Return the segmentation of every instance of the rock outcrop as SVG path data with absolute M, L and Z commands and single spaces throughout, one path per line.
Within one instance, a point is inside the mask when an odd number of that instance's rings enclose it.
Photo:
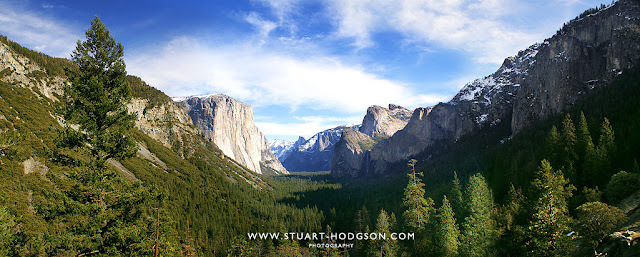
M 183 135 L 188 134 L 196 135 L 200 133 L 198 129 L 194 127 L 191 119 L 187 114 L 177 103 L 170 101 L 155 105 L 151 105 L 149 99 L 137 98 L 133 98 L 127 106 L 129 113 L 136 115 L 135 127 L 155 140 L 160 142 L 168 148 L 175 148 L 185 144 Z
M 180 104 L 191 118 L 193 124 L 203 132 L 204 136 L 210 140 L 221 149 L 224 154 L 251 170 L 257 173 L 263 173 L 262 164 L 278 173 L 285 174 L 288 172 L 273 154 L 269 148 L 268 141 L 264 135 L 253 122 L 253 114 L 251 106 L 236 100 L 228 96 L 219 94 L 214 95 L 189 97 L 185 99 L 178 99 Z
M 364 166 L 368 164 L 368 152 L 375 143 L 375 141 L 369 136 L 357 130 L 351 129 L 344 129 L 342 135 L 342 136 L 335 146 L 335 149 L 331 164 L 331 173 L 334 177 L 353 176 L 360 176 L 359 172 L 368 170 Z
M 401 106 L 390 104 L 388 109 L 380 106 L 372 106 L 368 108 L 359 131 L 371 137 L 374 137 L 378 135 L 391 136 L 401 129 L 405 127 L 411 116 L 411 111 Z
M 350 130 L 344 133 L 338 144 L 336 144 L 331 166 L 331 171 L 334 176 L 344 176 L 348 175 L 355 176 L 368 169 L 369 152 L 376 143 L 389 137 L 405 127 L 411 118 L 412 113 L 407 109 L 396 105 L 390 104 L 388 109 L 378 106 L 372 106 L 367 109 L 367 113 L 364 117 L 361 127 L 357 130 Z
M 615 4 L 596 13 L 574 20 L 564 27 L 553 37 L 544 42 L 534 60 L 536 62 L 528 69 L 528 74 L 517 95 L 513 107 L 512 130 L 517 132 L 530 125 L 537 120 L 542 120 L 567 108 L 593 88 L 607 84 L 620 72 L 635 65 L 640 57 L 640 13 L 640 2 L 632 0 L 621 0 Z
M 39 97 L 42 95 L 53 100 L 57 100 L 54 94 L 62 94 L 62 89 L 67 80 L 60 76 L 48 76 L 44 69 L 26 57 L 17 53 L 9 46 L 1 42 L 0 43 L 0 80 L 15 85 L 29 88 L 32 91 Z
M 454 142 L 463 136 L 487 126 L 493 126 L 501 122 L 510 122 L 512 135 L 539 120 L 543 120 L 566 109 L 594 88 L 608 83 L 625 69 L 637 64 L 640 54 L 640 2 L 632 0 L 621 0 L 609 7 L 573 20 L 562 28 L 556 35 L 539 44 L 535 44 L 512 57 L 507 58 L 495 73 L 467 84 L 450 102 L 437 104 L 431 108 L 417 108 L 407 126 L 389 138 L 378 143 L 368 152 L 362 153 L 367 164 L 360 166 L 361 170 L 331 170 L 336 174 L 377 174 L 387 172 L 390 164 L 403 161 L 417 154 Z M 336 164 L 345 160 L 334 160 Z

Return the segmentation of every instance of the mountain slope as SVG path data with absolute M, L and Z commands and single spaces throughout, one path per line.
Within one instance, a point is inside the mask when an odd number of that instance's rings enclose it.
M 138 118 L 133 134 L 140 148 L 136 157 L 125 160 L 114 160 L 109 168 L 119 182 L 113 186 L 131 189 L 132 194 L 143 188 L 155 194 L 143 197 L 144 201 L 133 206 L 150 212 L 141 214 L 155 231 L 157 214 L 161 220 L 161 256 L 181 255 L 212 256 L 226 251 L 234 236 L 260 230 L 276 231 L 282 228 L 293 231 L 320 231 L 322 214 L 312 208 L 297 207 L 280 203 L 271 185 L 245 167 L 227 157 L 194 126 L 188 123 L 190 119 L 179 106 L 163 93 L 148 86 L 138 78 L 128 77 L 134 98 L 128 107 Z M 70 151 L 56 147 L 57 130 L 64 121 L 56 115 L 56 106 L 61 86 L 67 83 L 61 67 L 75 67 L 69 60 L 52 58 L 21 47 L 0 36 L 0 181 L 0 213 L 7 214 L 17 225 L 11 249 L 23 255 L 38 256 L 75 256 L 94 250 L 85 248 L 84 240 L 91 237 L 77 225 L 91 218 L 93 213 L 84 211 L 93 203 L 77 200 L 83 198 L 82 170 L 72 158 L 87 159 L 87 154 L 81 151 Z M 154 242 L 150 237 L 145 239 L 145 249 L 152 249 Z M 158 213 L 150 209 L 160 207 Z
M 605 84 L 617 76 L 621 70 L 632 67 L 640 57 L 640 2 L 631 0 L 622 0 L 607 8 L 568 23 L 554 36 L 539 44 L 535 44 L 513 57 L 507 58 L 499 69 L 493 74 L 468 84 L 448 103 L 440 103 L 432 108 L 417 108 L 407 126 L 388 139 L 376 144 L 366 157 L 368 165 L 362 165 L 366 170 L 350 171 L 355 174 L 379 174 L 387 172 L 393 163 L 400 162 L 425 151 L 434 151 L 458 140 L 463 136 L 488 126 L 496 126 L 503 122 L 508 122 L 512 130 L 503 137 L 516 133 L 538 120 L 543 120 L 570 107 L 575 101 L 585 96 L 591 89 Z

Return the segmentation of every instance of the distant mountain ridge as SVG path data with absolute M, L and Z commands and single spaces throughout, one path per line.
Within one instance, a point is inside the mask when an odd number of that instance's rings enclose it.
M 314 135 L 307 140 L 301 137 L 295 142 L 289 141 L 288 146 L 283 151 L 279 152 L 281 156 L 279 159 L 287 170 L 294 172 L 306 171 L 310 172 L 325 171 L 329 171 L 335 145 L 341 137 L 342 131 L 346 128 L 359 128 L 361 125 L 344 125 L 322 131 Z M 278 146 L 272 141 L 272 151 L 278 152 Z
M 376 143 L 370 150 L 353 148 L 334 158 L 334 164 L 362 162 L 354 166 L 337 165 L 332 167 L 332 173 L 337 176 L 358 176 L 364 174 L 381 174 L 387 172 L 391 164 L 406 160 L 412 156 L 456 141 L 461 137 L 486 126 L 493 126 L 503 122 L 511 123 L 511 132 L 506 137 L 564 110 L 597 86 L 605 85 L 621 73 L 625 69 L 631 68 L 640 58 L 640 2 L 632 0 L 621 0 L 609 7 L 573 20 L 566 25 L 554 36 L 519 52 L 516 56 L 506 58 L 501 66 L 495 73 L 467 84 L 461 90 L 451 101 L 430 107 L 416 109 L 407 125 L 388 139 Z M 356 136 L 347 141 L 355 142 L 362 138 Z
M 406 125 L 411 116 L 411 111 L 398 105 L 390 104 L 388 108 L 375 105 L 368 108 L 367 113 L 363 119 L 362 124 L 358 125 L 349 125 L 341 126 L 320 132 L 305 141 L 300 138 L 295 142 L 273 141 L 271 144 L 272 151 L 282 153 L 279 159 L 289 171 L 326 171 L 330 169 L 335 155 L 336 145 L 345 132 L 352 133 L 351 131 L 359 131 L 368 137 L 379 139 L 389 137 Z
M 303 137 L 299 137 L 297 141 L 290 140 L 286 140 L 276 139 L 269 142 L 269 146 L 271 150 L 274 154 L 281 162 L 288 157 L 291 152 L 297 150 L 299 146 L 305 143 L 307 141 Z

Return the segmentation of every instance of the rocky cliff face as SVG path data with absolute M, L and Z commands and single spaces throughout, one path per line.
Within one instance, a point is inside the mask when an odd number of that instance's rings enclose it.
M 334 153 L 335 144 L 340 140 L 343 130 L 347 128 L 357 129 L 359 125 L 353 126 L 341 126 L 334 128 L 325 130 L 316 134 L 307 140 L 300 144 L 283 159 L 282 163 L 287 170 L 292 171 L 307 171 L 311 172 L 322 171 L 328 171 L 331 167 L 331 163 Z
M 220 148 L 224 154 L 258 174 L 263 172 L 261 164 L 280 173 L 287 173 L 287 171 L 273 154 L 269 148 L 268 141 L 264 135 L 253 122 L 253 115 L 251 106 L 224 95 L 217 94 L 215 95 L 190 97 L 178 102 L 192 119 L 193 123 L 197 127 L 203 132 L 204 136 L 210 140 Z
M 370 147 L 374 145 L 375 141 L 369 136 L 357 130 L 351 129 L 344 129 L 342 135 L 342 136 L 336 144 L 334 154 L 331 163 L 331 174 L 336 177 L 351 176 L 356 176 L 363 175 L 359 173 L 368 170 L 366 168 Z
M 62 89 L 66 81 L 63 77 L 57 76 L 47 76 L 44 69 L 27 58 L 17 53 L 4 43 L 0 42 L 0 80 L 15 85 L 29 88 L 40 97 L 42 95 L 53 100 L 57 100 L 54 94 L 62 94 Z
M 359 170 L 332 170 L 333 173 L 343 175 L 376 174 L 386 172 L 389 164 L 405 160 L 412 156 L 434 147 L 453 142 L 463 136 L 485 126 L 493 126 L 501 122 L 511 122 L 512 133 L 516 133 L 538 120 L 545 119 L 564 110 L 595 87 L 606 84 L 623 70 L 636 64 L 640 56 L 640 2 L 632 0 L 622 0 L 609 7 L 582 18 L 573 20 L 552 37 L 539 44 L 535 44 L 512 57 L 507 58 L 495 73 L 467 84 L 450 102 L 438 104 L 432 108 L 419 108 L 415 110 L 407 126 L 389 138 L 378 143 L 369 151 L 362 153 L 366 165 L 361 165 Z M 344 160 L 334 160 L 336 164 Z
M 368 108 L 367 113 L 363 119 L 363 123 L 357 131 L 353 130 L 345 131 L 340 141 L 336 144 L 331 166 L 331 171 L 334 176 L 359 175 L 364 170 L 368 169 L 370 155 L 369 153 L 376 143 L 393 135 L 407 125 L 412 115 L 410 111 L 400 106 L 390 104 L 388 109 L 378 106 L 372 106 Z
M 368 108 L 359 131 L 371 137 L 374 137 L 378 135 L 391 136 L 406 125 L 411 116 L 411 111 L 403 107 L 391 104 L 390 104 L 388 109 L 380 106 L 372 106 Z
M 183 135 L 188 134 L 196 135 L 200 133 L 198 129 L 191 125 L 193 121 L 182 108 L 173 101 L 168 101 L 159 105 L 151 106 L 148 99 L 134 98 L 127 106 L 129 113 L 136 115 L 135 127 L 155 140 L 160 142 L 168 148 L 175 148 L 185 144 Z
M 513 108 L 512 131 L 517 132 L 538 120 L 542 120 L 565 109 L 593 88 L 607 84 L 620 72 L 633 66 L 640 57 L 640 2 L 632 0 L 621 0 L 615 4 L 594 14 L 573 21 L 554 36 L 543 43 L 534 59 L 535 63 L 528 71 L 527 82 L 523 83 L 516 97 Z

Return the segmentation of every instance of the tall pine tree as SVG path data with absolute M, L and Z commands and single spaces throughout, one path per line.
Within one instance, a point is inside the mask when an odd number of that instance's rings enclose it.
M 601 126 L 599 142 L 597 148 L 598 161 L 600 162 L 599 169 L 600 169 L 599 174 L 600 181 L 607 181 L 609 177 L 613 175 L 616 171 L 613 165 L 613 158 L 615 155 L 616 149 L 614 131 L 608 119 L 604 117 L 604 120 Z
M 377 238 L 377 240 L 371 240 L 369 247 L 368 256 L 390 256 L 396 256 L 398 246 L 396 241 L 391 240 L 391 223 L 389 215 L 382 209 L 377 219 L 376 226 L 374 233 L 377 235 L 385 235 L 386 239 Z
M 576 135 L 577 139 L 576 144 L 576 152 L 578 157 L 578 161 L 576 167 L 576 174 L 571 180 L 579 187 L 587 183 L 591 185 L 593 181 L 587 181 L 587 178 L 593 178 L 594 173 L 593 168 L 596 163 L 595 147 L 593 143 L 591 135 L 589 131 L 586 118 L 583 112 L 581 112 L 577 125 Z
M 494 255 L 494 246 L 497 239 L 496 226 L 495 220 L 492 219 L 491 214 L 493 211 L 493 199 L 492 194 L 484 177 L 479 173 L 470 177 L 465 194 L 467 205 L 467 211 L 468 215 L 462 225 L 462 237 L 461 241 L 464 246 L 461 253 L 465 256 L 490 256 Z
M 561 159 L 560 161 L 561 156 L 560 149 L 561 149 L 560 144 L 560 135 L 556 126 L 554 125 L 547 136 L 545 144 L 545 149 L 549 157 L 551 162 L 555 165 L 560 165 Z
M 572 196 L 572 192 L 575 188 L 563 175 L 560 170 L 554 170 L 547 160 L 543 160 L 534 180 L 531 186 L 532 192 L 533 206 L 532 215 L 528 229 L 528 253 L 532 256 L 568 256 L 572 249 L 573 243 L 571 239 L 567 234 L 571 231 L 570 226 L 572 220 L 568 212 L 567 201 Z
M 425 194 L 424 185 L 418 176 L 422 176 L 422 173 L 416 173 L 415 168 L 416 160 L 410 160 L 408 165 L 411 169 L 408 175 L 409 179 L 407 186 L 404 191 L 404 200 L 402 205 L 405 209 L 403 216 L 405 222 L 405 226 L 415 232 L 420 233 L 425 229 L 431 215 L 434 211 L 434 203 L 431 198 L 425 199 L 424 194 Z
M 166 250 L 177 249 L 176 237 L 166 238 L 171 234 L 175 234 L 173 228 L 160 227 L 161 220 L 167 221 L 166 217 L 158 220 L 159 215 L 150 216 L 151 206 L 162 207 L 162 197 L 149 189 L 128 181 L 106 166 L 107 160 L 114 158 L 127 158 L 136 154 L 137 146 L 129 132 L 134 124 L 134 116 L 128 113 L 125 105 L 130 99 L 131 95 L 129 86 L 126 81 L 125 64 L 123 60 L 123 47 L 110 36 L 109 31 L 96 16 L 91 22 L 91 26 L 86 32 L 86 41 L 79 41 L 70 59 L 77 64 L 77 69 L 66 71 L 70 83 L 64 87 L 64 96 L 62 100 L 62 114 L 68 124 L 77 124 L 76 129 L 69 125 L 59 133 L 58 147 L 75 148 L 88 153 L 90 161 L 84 165 L 89 168 L 77 174 L 70 172 L 71 176 L 76 176 L 81 184 L 69 191 L 65 191 L 70 198 L 80 203 L 72 207 L 76 213 L 86 212 L 90 218 L 78 224 L 78 229 L 73 233 L 81 233 L 82 242 L 75 245 L 81 254 L 126 255 L 151 255 L 153 249 L 162 250 L 163 254 L 171 254 Z M 155 210 L 158 214 L 166 211 Z
M 451 204 L 452 208 L 455 213 L 455 217 L 457 222 L 458 222 L 462 221 L 465 216 L 465 212 L 464 211 L 465 207 L 463 197 L 461 184 L 456 172 L 454 170 L 454 178 L 452 182 L 451 192 Z
M 562 169 L 567 177 L 575 177 L 575 163 L 577 159 L 576 148 L 577 139 L 575 126 L 571 118 L 570 114 L 567 114 L 562 122 L 562 131 L 560 139 L 560 160 Z
M 455 214 L 445 194 L 442 205 L 438 212 L 438 222 L 437 239 L 440 245 L 441 255 L 444 256 L 458 256 L 458 250 L 460 245 L 459 238 L 460 235 L 458 227 L 456 223 Z
M 67 126 L 61 135 L 61 146 L 88 148 L 91 155 L 91 165 L 97 173 L 102 172 L 106 165 L 106 161 L 111 158 L 122 158 L 134 156 L 137 149 L 135 142 L 128 132 L 133 127 L 135 117 L 128 113 L 125 104 L 131 99 L 131 90 L 126 80 L 125 64 L 123 58 L 123 47 L 110 36 L 109 31 L 96 16 L 91 22 L 91 26 L 86 32 L 86 41 L 78 41 L 77 46 L 70 59 L 78 65 L 78 70 L 66 70 L 71 84 L 64 86 L 63 111 L 64 118 L 69 122 L 79 125 L 79 132 Z

